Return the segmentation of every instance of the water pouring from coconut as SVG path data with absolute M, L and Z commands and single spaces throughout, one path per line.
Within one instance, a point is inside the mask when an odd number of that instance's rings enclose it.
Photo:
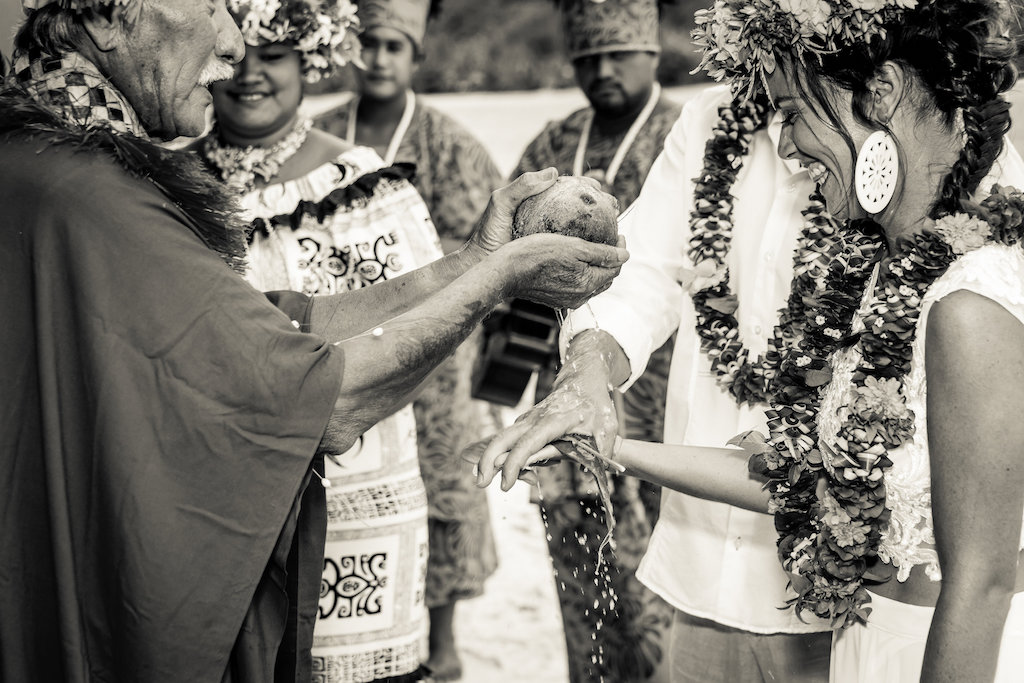
M 515 212 L 511 234 L 513 239 L 540 233 L 552 233 L 581 238 L 593 242 L 621 246 L 618 225 L 619 206 L 615 197 L 603 191 L 596 180 L 580 176 L 560 176 L 550 188 L 525 200 Z M 569 400 L 560 404 L 559 409 L 574 412 L 584 421 L 590 421 L 595 426 L 553 441 L 529 457 L 522 471 L 504 480 L 502 488 L 507 491 L 518 477 L 534 484 L 537 480 L 530 469 L 564 457 L 575 461 L 594 477 L 600 499 L 605 510 L 607 533 L 598 554 L 610 543 L 614 520 L 608 476 L 608 470 L 622 474 L 624 467 L 602 454 L 603 442 L 608 435 L 614 436 L 617 428 L 617 417 L 613 409 L 595 405 L 586 400 L 584 391 L 572 391 Z M 485 440 L 469 446 L 463 457 L 477 465 L 491 440 Z M 560 325 L 564 324 L 567 309 L 555 308 L 556 316 Z M 477 468 L 478 477 L 484 476 Z

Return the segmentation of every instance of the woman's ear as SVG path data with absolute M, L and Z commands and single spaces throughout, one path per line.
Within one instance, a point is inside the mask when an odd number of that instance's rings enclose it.
M 142 4 L 141 0 L 131 0 L 125 3 L 115 3 L 94 9 L 84 10 L 82 24 L 85 31 L 97 49 L 102 52 L 108 52 L 116 48 L 123 40 L 128 28 L 134 24 L 138 17 Z
M 876 71 L 874 75 L 867 83 L 867 91 L 865 96 L 864 111 L 870 120 L 878 124 L 888 124 L 892 119 L 899 104 L 903 99 L 908 82 L 908 74 L 902 66 L 892 61 L 886 61 Z

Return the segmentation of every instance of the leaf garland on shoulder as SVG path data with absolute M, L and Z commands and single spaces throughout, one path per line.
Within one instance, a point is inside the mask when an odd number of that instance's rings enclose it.
M 773 389 L 769 422 L 771 447 L 752 458 L 751 469 L 767 477 L 779 538 L 779 555 L 796 595 L 791 601 L 798 615 L 806 610 L 843 628 L 866 618 L 867 593 L 864 584 L 881 578 L 878 548 L 890 514 L 886 504 L 885 473 L 892 464 L 889 454 L 914 436 L 914 416 L 905 403 L 904 382 L 912 363 L 912 347 L 924 297 L 930 287 L 961 255 L 990 243 L 1013 245 L 1021 241 L 1024 194 L 997 186 L 980 206 L 981 217 L 961 213 L 940 217 L 932 227 L 900 242 L 895 252 L 880 262 L 878 280 L 867 301 L 863 332 L 853 336 L 850 328 L 879 244 L 865 229 L 848 231 L 841 257 L 836 259 L 808 304 L 803 340 L 785 356 Z M 844 393 L 838 416 L 841 424 L 834 445 L 819 442 L 817 417 L 824 388 L 812 371 L 827 368 L 834 351 L 855 341 L 859 354 L 850 386 L 837 388 Z
M 16 85 L 0 89 L 0 136 L 10 135 L 40 141 L 42 145 L 66 148 L 106 157 L 130 176 L 150 182 L 179 209 L 187 220 L 187 226 L 208 248 L 216 252 L 226 264 L 240 274 L 245 271 L 245 223 L 234 194 L 208 172 L 197 155 L 181 150 L 171 150 L 134 135 L 119 134 L 104 126 L 84 127 L 69 124 L 57 109 L 37 101 Z

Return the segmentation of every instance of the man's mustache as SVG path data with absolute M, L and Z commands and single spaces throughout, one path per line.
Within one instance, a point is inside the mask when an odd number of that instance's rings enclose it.
M 234 73 L 234 67 L 220 59 L 213 59 L 206 64 L 200 72 L 198 80 L 200 85 L 205 86 L 217 81 L 233 79 Z
M 620 82 L 614 79 L 609 79 L 605 78 L 594 82 L 589 86 L 589 91 L 594 92 L 604 88 L 613 88 L 622 89 Z

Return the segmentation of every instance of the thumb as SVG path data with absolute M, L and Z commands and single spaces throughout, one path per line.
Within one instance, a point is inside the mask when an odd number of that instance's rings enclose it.
M 629 258 L 629 253 L 623 246 L 611 246 L 603 244 L 590 242 L 586 242 L 584 249 L 586 250 L 582 260 L 592 266 L 608 268 L 617 268 L 623 265 Z
M 495 211 L 501 216 L 511 220 L 517 208 L 526 198 L 540 193 L 552 186 L 557 179 L 558 173 L 555 168 L 550 167 L 541 171 L 523 173 L 510 184 L 496 191 L 493 196 Z

